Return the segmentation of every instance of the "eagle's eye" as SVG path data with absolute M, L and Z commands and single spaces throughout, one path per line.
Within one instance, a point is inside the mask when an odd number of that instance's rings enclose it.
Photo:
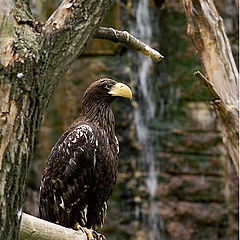
M 105 89 L 110 90 L 112 86 L 113 85 L 107 84 L 104 86 Z

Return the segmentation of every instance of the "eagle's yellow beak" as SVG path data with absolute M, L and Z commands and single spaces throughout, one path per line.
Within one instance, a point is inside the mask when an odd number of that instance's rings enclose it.
M 113 85 L 108 93 L 112 95 L 113 96 L 118 96 L 131 99 L 132 97 L 132 92 L 130 88 L 126 85 L 122 83 L 118 83 L 114 85 Z

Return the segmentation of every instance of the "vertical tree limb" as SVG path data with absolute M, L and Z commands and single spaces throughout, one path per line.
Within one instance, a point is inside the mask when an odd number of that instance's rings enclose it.
M 199 55 L 202 66 L 207 76 L 207 81 L 212 84 L 212 88 L 206 88 L 211 99 L 215 102 L 214 106 L 219 122 L 222 135 L 223 141 L 230 155 L 237 173 L 239 172 L 239 124 L 238 120 L 239 114 L 239 102 L 238 100 L 239 96 L 238 91 L 239 83 L 237 67 L 234 61 L 229 41 L 225 31 L 223 21 L 216 9 L 212 0 L 198 0 L 194 1 L 190 0 L 181 0 L 183 6 L 187 17 L 187 32 L 192 39 Z M 210 89 L 214 89 L 214 90 L 220 98 L 214 99 L 211 93 Z M 199 78 L 198 73 L 197 76 Z

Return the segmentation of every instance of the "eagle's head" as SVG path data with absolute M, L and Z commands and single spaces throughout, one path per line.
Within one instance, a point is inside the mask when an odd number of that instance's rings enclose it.
M 95 103 L 99 102 L 104 103 L 110 103 L 117 97 L 122 97 L 131 99 L 132 97 L 132 92 L 130 88 L 126 85 L 122 83 L 117 82 L 114 80 L 106 78 L 98 80 L 96 82 L 92 83 L 89 87 L 85 92 L 83 100 L 83 108 L 85 106 L 84 105 L 88 105 L 95 102 Z

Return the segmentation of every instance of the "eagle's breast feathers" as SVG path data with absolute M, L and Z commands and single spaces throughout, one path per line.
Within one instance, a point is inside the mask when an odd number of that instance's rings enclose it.
M 82 123 L 64 134 L 59 140 L 53 148 L 49 156 L 43 175 L 40 190 L 42 205 L 42 214 L 44 217 L 45 212 L 54 211 L 56 217 L 55 222 L 64 224 L 69 219 L 62 219 L 63 214 L 71 216 L 71 212 L 76 210 L 77 207 L 82 206 L 78 210 L 82 220 L 81 224 L 85 226 L 87 222 L 88 202 L 91 202 L 96 195 L 99 201 L 100 215 L 105 215 L 107 205 L 106 202 L 114 186 L 116 180 L 114 176 L 117 170 L 117 159 L 109 146 L 108 139 L 104 130 L 94 125 L 92 127 L 90 124 Z M 118 145 L 117 138 L 115 138 L 115 147 L 114 152 L 118 153 Z M 52 197 L 44 198 L 45 195 L 49 195 L 52 191 Z M 108 185 L 106 186 L 99 184 L 99 181 Z M 49 204 L 53 201 L 53 206 Z M 104 195 L 100 194 L 103 190 Z M 105 149 L 100 149 L 104 146 Z

